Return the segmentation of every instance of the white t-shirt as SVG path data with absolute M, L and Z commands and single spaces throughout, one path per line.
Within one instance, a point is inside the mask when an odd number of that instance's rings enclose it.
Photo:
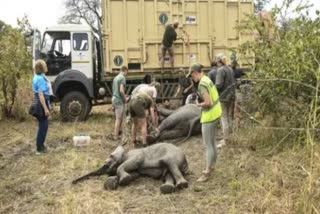
M 155 87 L 153 86 L 151 86 L 147 84 L 140 84 L 132 91 L 132 95 L 136 94 L 137 93 L 142 92 L 146 93 L 150 96 L 155 99 L 157 96 L 157 91 Z
M 198 104 L 199 103 L 198 100 L 198 96 L 193 94 L 189 94 L 186 99 L 185 104 Z

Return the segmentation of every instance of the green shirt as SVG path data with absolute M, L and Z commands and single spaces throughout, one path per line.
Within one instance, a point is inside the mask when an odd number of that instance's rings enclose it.
M 113 91 L 112 98 L 112 103 L 116 105 L 119 105 L 124 103 L 123 101 L 123 97 L 121 96 L 120 89 L 120 85 L 126 86 L 126 80 L 123 74 L 121 73 L 120 73 L 113 79 L 113 83 L 112 90 Z
M 168 25 L 165 30 L 163 37 L 162 43 L 165 47 L 170 48 L 173 44 L 173 40 L 174 42 L 177 38 L 177 34 L 173 26 L 172 25 Z

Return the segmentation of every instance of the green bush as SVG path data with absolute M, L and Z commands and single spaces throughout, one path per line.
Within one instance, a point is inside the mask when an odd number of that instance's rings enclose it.
M 0 86 L 0 102 L 1 110 L 0 114 L 2 114 L 1 118 L 6 117 L 14 117 L 13 112 L 13 108 L 15 104 L 18 90 L 20 82 L 23 81 L 22 79 L 31 74 L 31 56 L 27 52 L 24 37 L 20 30 L 11 27 L 0 21 Z
M 254 33 L 259 32 L 259 36 L 253 41 L 247 42 L 241 46 L 240 52 L 244 58 L 254 56 L 255 62 L 250 69 L 253 71 L 248 74 L 249 78 L 253 80 L 254 84 L 252 96 L 255 101 L 251 105 L 256 105 L 261 115 L 272 115 L 276 125 L 283 127 L 306 127 L 311 112 L 315 118 L 319 119 L 319 114 L 318 107 L 319 103 L 318 96 L 320 73 L 320 29 L 320 19 L 318 11 L 316 20 L 304 15 L 286 21 L 286 27 L 271 25 L 271 27 L 274 31 L 274 34 L 270 36 L 270 31 L 262 26 L 260 20 L 256 17 L 248 17 L 248 20 L 241 25 L 240 29 L 244 32 Z M 274 18 L 280 13 L 280 10 L 274 10 Z M 317 124 L 311 128 L 319 128 Z M 295 9 L 298 11 L 303 7 Z M 313 113 L 316 108 L 315 115 Z
M 18 83 L 17 93 L 16 100 L 13 106 L 12 113 L 14 119 L 21 121 L 27 119 L 25 118 L 31 117 L 28 113 L 28 109 L 30 105 L 33 98 L 33 94 L 31 86 L 32 78 L 31 74 L 30 76 L 27 77 L 19 80 Z

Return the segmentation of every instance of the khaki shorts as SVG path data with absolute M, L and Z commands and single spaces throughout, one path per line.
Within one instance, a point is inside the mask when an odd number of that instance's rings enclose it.
M 132 118 L 145 118 L 145 110 L 143 101 L 139 99 L 132 99 L 130 102 L 129 107 L 129 111 Z
M 173 57 L 174 54 L 173 47 L 172 45 L 170 48 L 166 47 L 163 45 L 161 47 L 162 57 L 165 57 L 167 50 L 171 58 L 172 57 Z
M 116 119 L 123 119 L 125 114 L 125 105 L 123 104 L 112 104 L 115 114 Z

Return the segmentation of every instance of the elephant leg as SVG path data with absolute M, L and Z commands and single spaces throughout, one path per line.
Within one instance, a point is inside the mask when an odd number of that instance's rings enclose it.
M 159 139 L 160 141 L 167 140 L 171 140 L 173 139 L 185 137 L 187 132 L 189 131 L 186 129 L 174 129 L 172 130 L 164 131 L 160 134 Z M 186 128 L 188 128 L 187 126 Z
M 107 190 L 115 190 L 118 186 L 118 177 L 116 176 L 110 176 L 109 178 L 108 176 L 104 184 L 104 188 Z
M 163 108 L 158 108 L 159 114 L 160 115 L 166 117 L 167 117 L 175 111 L 173 110 L 171 110 Z
M 107 190 L 115 190 L 118 186 L 119 181 L 118 180 L 118 176 L 108 176 L 104 184 L 104 188 Z M 133 173 L 130 173 L 131 180 L 129 181 L 132 181 L 138 178 L 139 176 L 140 178 L 140 174 L 136 172 L 131 172 Z
M 179 169 L 178 165 L 175 163 L 170 162 L 168 161 L 164 161 L 173 177 L 176 182 L 176 187 L 180 189 L 189 187 L 188 186 L 188 183 L 183 176 L 180 170 Z
M 160 125 L 159 125 L 155 131 L 155 132 L 150 135 L 147 136 L 147 142 L 150 144 L 156 142 L 163 133 L 167 131 L 165 130 L 169 130 L 175 127 L 175 125 L 170 118 L 168 119 L 166 119 L 162 121 Z
M 117 175 L 119 179 L 119 185 L 124 186 L 124 185 L 128 185 L 133 179 L 133 175 L 128 173 L 129 172 L 131 172 L 137 170 L 139 165 L 139 161 L 132 159 L 128 159 L 130 160 L 127 160 L 120 165 L 117 170 Z
M 167 172 L 165 176 L 165 179 L 163 184 L 161 185 L 160 190 L 162 194 L 167 194 L 171 193 L 175 191 L 174 180 L 174 179 L 171 174 L 172 173 Z
M 172 119 L 174 118 L 169 117 L 165 119 L 164 119 L 158 127 L 157 130 L 158 128 L 159 133 L 163 132 L 162 131 L 171 129 L 176 126 L 176 122 Z

